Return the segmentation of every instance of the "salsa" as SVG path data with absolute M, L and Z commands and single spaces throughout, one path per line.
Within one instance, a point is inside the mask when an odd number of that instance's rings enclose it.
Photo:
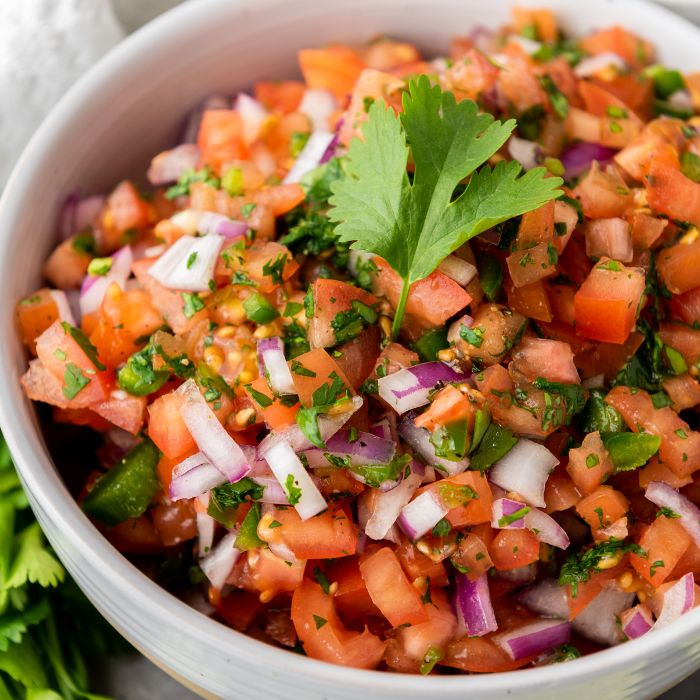
M 497 31 L 480 28 L 451 42 L 447 55 L 429 60 L 412 44 L 384 37 L 358 47 L 337 45 L 298 51 L 302 80 L 257 82 L 250 93 L 212 97 L 190 114 L 178 145 L 154 156 L 144 181 L 122 181 L 107 195 L 69 196 L 60 219 L 61 240 L 44 265 L 45 287 L 17 302 L 18 327 L 30 359 L 21 383 L 29 399 L 48 405 L 52 422 L 95 432 L 101 437 L 78 502 L 116 548 L 143 563 L 158 580 L 231 628 L 317 659 L 354 667 L 426 674 L 498 672 L 565 661 L 654 632 L 700 603 L 700 432 L 700 77 L 659 64 L 648 41 L 616 26 L 577 39 L 565 36 L 549 10 L 515 9 L 511 23 Z

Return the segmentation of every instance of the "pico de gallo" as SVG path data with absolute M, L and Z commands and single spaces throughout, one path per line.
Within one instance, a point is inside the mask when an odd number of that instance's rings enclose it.
M 72 194 L 60 214 L 61 241 L 43 266 L 47 284 L 17 304 L 18 327 L 31 359 L 21 385 L 55 425 L 100 439 L 77 500 L 111 543 L 211 616 L 240 632 L 323 661 L 361 668 L 424 674 L 499 672 L 563 661 L 648 634 L 676 620 L 700 603 L 700 432 L 700 116 L 700 74 L 685 74 L 657 62 L 651 43 L 617 25 L 578 39 L 565 36 L 548 10 L 515 9 L 511 23 L 496 32 L 482 27 L 452 41 L 447 57 L 426 58 L 414 45 L 383 37 L 360 47 L 336 45 L 298 51 L 301 80 L 257 82 L 250 92 L 213 96 L 190 114 L 178 145 L 155 156 L 143 181 L 123 181 L 105 195 Z

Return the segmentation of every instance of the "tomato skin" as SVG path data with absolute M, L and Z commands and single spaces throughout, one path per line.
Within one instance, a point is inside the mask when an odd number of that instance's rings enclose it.
M 156 445 L 167 457 L 172 459 L 181 455 L 194 447 L 195 443 L 186 426 L 181 416 L 181 409 L 184 398 L 173 391 L 160 397 L 148 406 L 149 417 L 148 430 L 149 436 Z
M 418 591 L 408 580 L 394 551 L 387 547 L 382 547 L 373 553 L 360 559 L 360 570 L 370 596 L 375 604 L 394 628 L 404 624 L 417 624 L 427 621 L 428 617 Z
M 489 547 L 490 554 L 496 568 L 503 571 L 519 568 L 539 560 L 540 545 L 535 535 L 528 530 L 514 530 L 500 530 Z
M 689 244 L 681 242 L 660 251 L 657 256 L 657 268 L 659 276 L 669 290 L 674 294 L 682 294 L 700 286 L 700 239 Z M 698 195 L 700 198 L 700 184 L 693 183 L 698 189 Z M 697 219 L 700 221 L 700 212 Z
M 112 424 L 134 435 L 140 431 L 144 424 L 146 409 L 146 397 L 137 397 L 121 391 L 112 389 L 105 400 L 91 405 L 94 412 Z
M 661 445 L 658 453 L 660 460 L 679 476 L 685 476 L 696 470 L 700 454 L 700 433 L 691 430 L 686 422 L 681 419 L 670 407 L 655 408 L 648 393 L 640 389 L 635 389 L 633 394 L 629 387 L 617 386 L 611 390 L 605 398 L 606 402 L 620 412 L 628 426 L 634 432 L 644 431 L 661 437 Z
M 382 659 L 386 644 L 366 629 L 362 633 L 349 631 L 341 623 L 336 612 L 332 596 L 325 594 L 318 584 L 304 578 L 293 594 L 292 601 L 291 614 L 295 629 L 307 655 L 313 658 L 356 668 L 375 668 Z
M 332 504 L 326 511 L 303 522 L 294 508 L 277 508 L 259 522 L 258 535 L 269 543 L 284 543 L 298 559 L 328 559 L 347 556 L 355 554 L 358 536 L 357 528 L 343 508 Z M 270 529 L 268 524 L 275 521 L 282 524 Z
M 644 531 L 639 540 L 639 544 L 647 553 L 647 557 L 642 557 L 635 553 L 630 554 L 630 562 L 639 575 L 656 587 L 663 583 L 673 570 L 691 543 L 691 538 L 683 526 L 679 524 L 677 520 L 662 516 L 656 518 Z
M 616 344 L 621 344 L 625 342 L 633 328 L 646 282 L 643 270 L 638 268 L 626 267 L 618 263 L 613 264 L 620 269 L 605 269 L 614 263 L 605 260 L 595 266 L 576 294 L 574 300 L 577 331 L 588 338 Z

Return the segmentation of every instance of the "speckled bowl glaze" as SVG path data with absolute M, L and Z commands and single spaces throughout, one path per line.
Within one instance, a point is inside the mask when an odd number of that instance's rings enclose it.
M 162 590 L 113 549 L 75 505 L 51 461 L 32 407 L 20 391 L 19 378 L 27 364 L 14 328 L 14 301 L 39 285 L 41 264 L 53 243 L 58 212 L 65 194 L 73 190 L 103 191 L 122 177 L 142 173 L 150 155 L 173 143 L 184 115 L 205 96 L 217 91 L 234 92 L 258 79 L 294 75 L 296 49 L 335 41 L 358 42 L 383 32 L 412 41 L 428 52 L 444 51 L 450 37 L 478 24 L 497 25 L 507 19 L 510 0 L 293 0 L 193 0 L 160 18 L 125 41 L 89 72 L 64 98 L 35 135 L 16 168 L 0 205 L 0 330 L 7 341 L 0 356 L 0 421 L 38 518 L 65 565 L 94 604 L 125 637 L 170 673 L 206 697 L 335 700 L 393 698 L 558 700 L 592 698 L 627 700 L 652 698 L 700 667 L 700 609 L 688 614 L 669 627 L 632 642 L 566 664 L 494 675 L 422 677 L 348 669 L 315 661 L 264 644 L 208 619 Z M 580 35 L 598 26 L 619 23 L 654 41 L 665 61 L 686 69 L 700 69 L 700 30 L 659 7 L 637 0 L 538 1 L 556 10 L 566 30 Z

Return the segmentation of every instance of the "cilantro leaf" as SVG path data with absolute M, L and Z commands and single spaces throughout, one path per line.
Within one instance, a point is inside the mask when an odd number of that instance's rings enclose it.
M 332 184 L 330 219 L 338 223 L 336 233 L 341 241 L 352 241 L 351 247 L 374 253 L 384 258 L 401 277 L 403 285 L 394 320 L 393 333 L 398 334 L 411 284 L 428 276 L 444 258 L 472 237 L 508 219 L 534 209 L 559 195 L 560 178 L 545 178 L 544 168 L 536 168 L 521 176 L 521 166 L 514 161 L 476 170 L 505 143 L 515 127 L 514 119 L 501 124 L 488 114 L 478 114 L 477 104 L 468 100 L 457 102 L 453 94 L 431 85 L 426 75 L 411 81 L 403 99 L 404 112 L 400 118 L 382 102 L 374 102 L 369 109 L 369 118 L 362 128 L 363 140 L 354 139 L 349 147 L 346 176 Z M 406 172 L 410 145 L 415 166 L 412 183 Z M 471 179 L 462 193 L 453 200 L 457 185 L 471 174 Z
M 43 587 L 56 587 L 64 578 L 65 573 L 62 566 L 46 548 L 43 543 L 43 538 L 38 522 L 30 525 L 17 536 L 17 549 L 5 583 L 5 588 L 17 588 L 24 586 L 27 582 L 36 583 Z

